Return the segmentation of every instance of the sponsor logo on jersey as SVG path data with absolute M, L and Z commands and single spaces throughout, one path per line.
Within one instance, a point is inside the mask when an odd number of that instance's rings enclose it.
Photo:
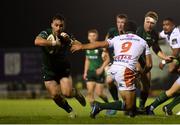
M 119 39 L 122 41 L 125 40 L 129 40 L 134 41 L 132 40 L 136 41 L 140 41 L 140 39 L 131 37 L 126 37 L 128 38 L 123 38 Z
M 149 37 L 146 37 L 146 40 L 151 40 L 151 37 L 147 36 Z
M 131 60 L 132 59 L 132 55 L 117 55 L 119 56 L 115 56 L 114 59 L 115 60 L 120 60 L 124 59 Z
M 119 87 L 126 87 L 121 83 L 119 83 Z
M 98 59 L 98 56 L 88 56 L 89 59 Z
M 115 72 L 111 72 L 111 75 L 115 75 L 117 73 Z
M 114 59 L 115 62 L 121 62 L 128 63 L 130 59 L 131 61 L 132 59 L 132 55 L 117 55 L 119 56 L 115 56 Z
M 94 52 L 96 54 L 100 51 L 97 49 L 95 49 Z
M 177 43 L 177 39 L 176 38 L 172 40 L 172 45 L 178 44 Z
M 91 53 L 90 52 L 90 50 L 87 50 L 87 54 Z

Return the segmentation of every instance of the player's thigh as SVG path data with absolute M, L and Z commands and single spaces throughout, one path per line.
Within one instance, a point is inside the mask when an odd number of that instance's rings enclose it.
M 108 70 L 107 68 L 105 75 L 106 73 L 105 77 L 106 75 L 105 80 L 105 81 L 109 86 L 113 83 L 114 79 L 114 76 L 113 78 L 112 73 L 114 69 L 113 67 L 115 66 L 111 65 L 113 66 L 108 66 Z
M 103 95 L 105 85 L 103 84 L 105 83 L 96 83 L 96 86 L 95 91 L 98 96 Z
M 49 80 L 51 81 L 45 81 L 44 83 L 46 88 L 50 94 L 53 99 L 56 95 L 60 94 L 61 90 L 60 92 L 59 84 L 54 80 Z
M 62 94 L 66 96 L 70 96 L 72 92 L 73 85 L 72 84 L 72 80 L 71 76 L 67 77 L 64 77 L 60 79 L 60 87 Z
M 105 79 L 105 81 L 110 87 L 111 85 L 112 83 L 113 85 L 113 81 L 114 81 L 111 75 L 107 75 Z
M 178 78 L 174 83 L 170 89 L 166 91 L 167 96 L 170 97 L 174 95 L 175 93 L 180 91 L 180 78 Z
M 89 94 L 95 93 L 94 92 L 96 84 L 94 81 L 87 81 L 86 85 L 88 93 Z
M 133 107 L 135 102 L 136 96 L 135 90 L 131 90 L 131 91 L 126 90 L 124 91 L 120 91 L 120 94 L 122 98 L 126 105 L 126 110 L 131 110 Z

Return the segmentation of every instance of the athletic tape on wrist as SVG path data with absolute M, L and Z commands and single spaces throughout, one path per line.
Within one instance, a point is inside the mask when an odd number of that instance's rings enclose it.
M 166 64 L 166 61 L 164 60 L 161 61 L 162 64 Z

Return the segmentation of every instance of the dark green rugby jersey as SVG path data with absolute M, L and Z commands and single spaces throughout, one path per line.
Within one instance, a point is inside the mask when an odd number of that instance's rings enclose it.
M 48 47 L 46 46 L 42 47 L 43 57 L 43 66 L 44 66 L 49 69 L 53 69 L 57 68 L 58 69 L 57 67 L 60 67 L 60 64 L 67 61 L 66 60 L 67 53 L 69 49 L 69 45 L 68 44 L 64 44 L 66 43 L 64 38 L 60 36 L 59 35 L 60 42 L 61 40 L 61 44 L 60 48 L 59 46 L 48 46 Z M 46 39 L 47 39 L 49 35 L 53 34 L 52 31 L 52 29 L 47 29 L 41 32 L 40 33 L 38 36 L 43 38 Z
M 119 35 L 119 32 L 117 28 L 115 27 L 111 27 L 113 28 L 110 28 L 107 34 L 108 34 L 108 39 L 113 39 L 114 37 Z M 113 60 L 114 55 L 114 51 L 113 48 L 108 48 L 109 53 L 110 57 L 110 62 L 113 63 L 113 62 L 114 58 Z
M 144 28 L 145 27 L 142 26 L 138 27 L 138 28 L 136 32 L 137 35 L 144 39 L 147 43 L 149 47 L 153 46 L 154 44 L 158 44 L 158 40 L 159 38 L 158 33 L 154 30 L 153 30 L 150 32 L 145 32 Z
M 101 67 L 101 66 L 103 62 L 102 58 L 102 54 L 103 50 L 101 49 L 96 49 L 92 50 L 86 50 L 86 57 L 87 57 L 89 61 L 89 65 L 88 70 L 93 71 L 100 67 Z
M 109 37 L 107 38 L 111 39 L 114 38 L 114 37 L 119 35 L 119 33 L 116 27 L 113 27 L 109 29 L 108 33 Z

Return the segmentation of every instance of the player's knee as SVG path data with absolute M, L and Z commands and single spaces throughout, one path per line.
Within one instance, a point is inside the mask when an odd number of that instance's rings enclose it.
M 147 65 L 146 66 L 149 71 L 152 69 L 152 64 L 149 64 Z
M 47 88 L 49 92 L 51 98 L 54 98 L 59 95 L 59 93 L 56 89 L 48 88 Z
M 166 93 L 167 97 L 172 97 L 173 96 L 175 92 L 170 89 L 171 90 L 167 90 Z
M 113 79 L 109 76 L 108 77 L 107 75 L 106 80 L 105 82 L 109 85 L 111 85 L 113 83 Z
M 99 91 L 96 91 L 96 95 L 100 97 L 103 96 L 103 92 Z
M 49 93 L 51 94 L 50 95 L 52 99 L 56 98 L 59 94 L 57 92 L 53 91 Z
M 93 91 L 88 91 L 87 94 L 88 96 L 92 96 L 93 95 Z
M 62 92 L 63 96 L 65 96 L 67 98 L 71 98 L 72 96 L 72 91 L 68 90 L 66 90 Z
M 112 79 L 108 79 L 107 81 L 106 79 L 106 83 L 110 86 L 112 86 L 113 82 L 113 80 Z

